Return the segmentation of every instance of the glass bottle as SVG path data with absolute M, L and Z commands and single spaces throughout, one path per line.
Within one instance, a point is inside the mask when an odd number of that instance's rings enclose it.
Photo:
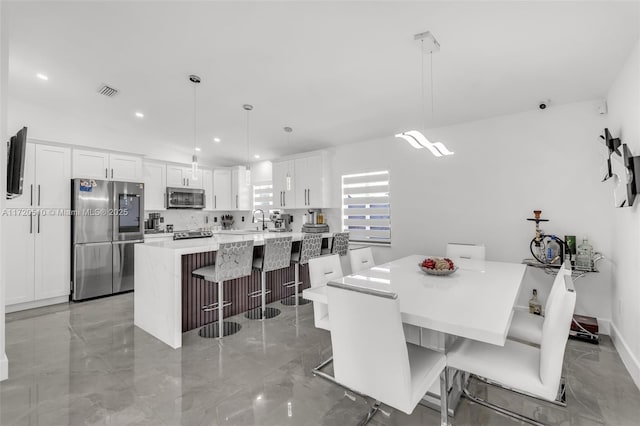
M 592 270 L 592 260 L 593 248 L 589 243 L 587 238 L 584 238 L 582 243 L 577 247 L 576 258 L 576 268 L 583 270 L 588 271 Z
M 537 289 L 533 289 L 533 294 L 530 300 L 529 301 L 529 312 L 530 314 L 541 315 L 542 311 L 541 305 L 538 300 L 537 297 Z

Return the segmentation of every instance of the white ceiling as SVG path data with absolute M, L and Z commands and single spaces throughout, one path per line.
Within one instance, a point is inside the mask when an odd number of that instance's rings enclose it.
M 193 89 L 186 76 L 197 73 L 203 81 L 198 88 L 198 145 L 204 149 L 200 156 L 209 164 L 229 164 L 247 161 L 244 103 L 256 106 L 250 117 L 251 153 L 265 158 L 376 138 L 423 126 L 420 92 L 421 52 L 412 35 L 430 29 L 443 47 L 433 58 L 435 115 L 432 120 L 427 107 L 427 128 L 457 123 L 536 108 L 538 100 L 550 98 L 553 105 L 603 97 L 639 36 L 639 2 L 296 2 L 9 2 L 10 38 L 9 116 L 12 127 L 28 124 L 30 137 L 144 153 L 154 158 L 188 160 L 193 146 Z M 113 99 L 95 93 L 103 82 L 122 91 Z M 283 126 L 295 128 L 288 144 Z M 50 76 L 46 83 L 34 77 L 38 71 Z M 137 119 L 133 112 L 144 111 L 145 119 Z M 222 144 L 212 143 L 214 135 L 222 138 Z M 427 105 L 431 102 L 427 83 Z

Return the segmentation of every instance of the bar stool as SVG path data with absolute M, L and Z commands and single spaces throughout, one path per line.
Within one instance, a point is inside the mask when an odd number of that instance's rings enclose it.
M 218 298 L 216 302 L 201 307 L 204 312 L 218 310 L 218 320 L 201 327 L 198 333 L 201 337 L 212 338 L 219 338 L 234 334 L 241 329 L 241 325 L 234 322 L 224 322 L 224 316 L 223 309 L 233 303 L 224 301 L 224 295 L 223 282 L 229 280 L 250 276 L 252 269 L 253 247 L 253 240 L 249 241 L 245 241 L 225 243 L 220 243 L 216 256 L 214 265 L 199 268 L 192 271 L 192 276 L 203 279 L 209 282 L 217 283 L 218 289 Z
M 291 253 L 291 260 L 295 265 L 295 277 L 294 282 L 283 283 L 283 286 L 287 288 L 294 287 L 294 295 L 285 298 L 281 300 L 282 304 L 291 306 L 292 305 L 302 305 L 312 302 L 299 296 L 299 284 L 301 283 L 299 277 L 299 269 L 300 265 L 307 264 L 309 259 L 319 256 L 321 253 L 322 239 L 322 234 L 316 233 L 305 233 L 302 239 L 299 250 Z
M 253 260 L 253 268 L 261 271 L 261 289 L 248 294 L 249 298 L 261 297 L 261 306 L 257 308 L 247 311 L 245 316 L 250 319 L 257 320 L 262 320 L 272 318 L 280 314 L 281 310 L 271 307 L 266 307 L 266 295 L 272 292 L 266 289 L 266 273 L 269 272 L 289 267 L 291 262 L 292 240 L 292 236 L 287 237 L 271 238 L 265 238 L 264 243 L 262 256 Z
M 334 233 L 332 243 L 331 254 L 337 254 L 342 257 L 348 255 L 349 241 L 349 232 L 342 232 L 340 233 Z

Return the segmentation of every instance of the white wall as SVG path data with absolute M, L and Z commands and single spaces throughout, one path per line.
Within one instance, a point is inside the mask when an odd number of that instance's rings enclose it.
M 532 217 L 534 209 L 541 209 L 544 217 L 552 220 L 543 227 L 544 231 L 560 235 L 589 236 L 595 249 L 611 257 L 610 222 L 613 202 L 610 189 L 599 181 L 599 169 L 605 150 L 598 137 L 605 125 L 604 117 L 596 113 L 596 101 L 551 107 L 543 111 L 537 110 L 426 131 L 431 141 L 443 141 L 456 155 L 436 159 L 426 150 L 415 150 L 404 141 L 390 135 L 382 139 L 338 147 L 332 153 L 334 176 L 334 205 L 339 205 L 340 175 L 386 169 L 390 171 L 391 187 L 392 247 L 375 249 L 376 260 L 380 262 L 415 253 L 434 255 L 444 254 L 446 242 L 485 242 L 489 260 L 518 262 L 530 256 L 529 243 L 534 235 L 534 224 L 524 219 Z M 601 262 L 602 273 L 592 274 L 577 281 L 578 299 L 576 312 L 599 317 L 606 332 L 611 313 L 611 277 L 609 264 Z M 517 304 L 526 306 L 533 287 L 538 288 L 541 298 L 545 300 L 553 278 L 537 270 L 527 272 Z M 337 230 L 340 213 L 339 209 L 331 209 L 329 216 L 330 224 Z
M 612 337 L 620 355 L 640 388 L 640 263 L 638 259 L 640 252 L 640 217 L 638 213 L 639 197 L 632 208 L 615 209 L 613 225 L 613 256 L 615 260 L 615 266 L 613 270 L 612 315 L 613 324 Z M 610 89 L 607 100 L 609 109 L 608 125 L 614 137 L 620 137 L 623 143 L 628 144 L 632 154 L 640 156 L 640 41 L 633 50 L 628 60 Z
M 8 77 L 8 31 L 7 27 L 8 19 L 5 9 L 5 4 L 0 0 L 0 188 L 6 188 L 6 154 L 7 126 L 7 99 Z M 8 361 L 5 352 L 5 285 L 4 268 L 2 264 L 4 258 L 2 246 L 0 249 L 0 280 L 0 381 L 8 378 Z M 4 208 L 4 196 L 0 196 L 0 209 Z M 1 222 L 0 220 L 0 236 L 2 235 Z

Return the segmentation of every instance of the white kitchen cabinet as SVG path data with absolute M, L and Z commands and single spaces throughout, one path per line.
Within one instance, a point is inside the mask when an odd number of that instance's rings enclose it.
M 323 164 L 323 159 L 322 155 L 315 155 L 296 159 L 294 167 L 295 171 L 295 178 L 296 186 L 295 190 L 296 196 L 296 204 L 298 208 L 320 208 L 325 207 L 324 202 L 324 187 Z
M 140 157 L 117 154 L 110 154 L 109 157 L 110 175 L 110 179 L 117 181 L 140 182 L 143 180 L 142 160 Z
M 213 171 L 204 169 L 201 170 L 202 174 L 201 183 L 203 188 L 205 192 L 205 210 L 214 210 L 214 205 L 213 182 Z
M 272 178 L 274 202 L 274 206 L 277 208 L 296 208 L 296 203 L 294 161 L 289 159 L 288 161 L 274 162 L 272 166 Z
M 48 214 L 48 210 L 35 210 L 32 215 L 5 217 L 3 224 L 5 243 L 11 248 L 5 252 L 5 266 L 7 287 L 5 304 L 9 306 L 69 296 L 70 290 L 70 216 Z
M 165 201 L 166 187 L 168 186 L 166 181 L 167 173 L 167 166 L 163 163 L 145 161 L 143 164 L 143 177 L 145 185 L 144 192 L 144 208 L 147 211 L 162 210 L 166 209 Z
M 231 184 L 231 169 L 215 169 L 213 172 L 213 209 L 226 211 L 232 209 Z
M 251 210 L 251 205 L 249 186 L 250 186 L 246 179 L 246 167 L 242 166 L 236 166 L 231 169 L 231 194 L 232 210 Z
M 71 153 L 70 148 L 28 143 L 26 148 L 23 187 L 23 195 L 6 201 L 6 208 L 69 208 L 70 202 Z
M 122 181 L 141 182 L 143 178 L 142 165 L 142 159 L 136 156 L 85 150 L 75 149 L 73 151 L 72 174 L 74 178 L 85 178 Z
M 167 170 L 166 174 L 167 184 L 168 187 L 187 188 L 202 188 L 202 171 L 200 168 L 197 173 L 197 179 L 192 179 L 192 168 L 178 165 L 167 165 Z
M 39 300 L 70 295 L 70 217 L 59 215 L 45 215 L 46 210 L 42 210 L 39 215 L 35 216 L 34 233 L 35 238 L 34 251 L 34 300 Z
M 34 283 L 34 241 L 33 228 L 34 222 L 30 212 L 25 216 L 7 216 L 3 217 L 3 238 L 6 249 L 4 252 L 4 259 L 6 290 L 5 305 L 11 305 L 33 301 L 35 292 Z M 68 264 L 63 266 L 68 269 Z M 69 241 L 68 235 L 66 240 Z

